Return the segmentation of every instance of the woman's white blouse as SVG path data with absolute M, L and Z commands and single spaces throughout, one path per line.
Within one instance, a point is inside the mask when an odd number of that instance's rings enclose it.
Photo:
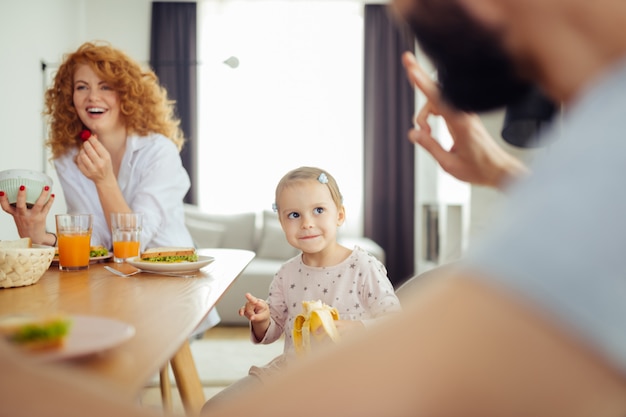
M 193 241 L 184 223 L 184 212 L 183 199 L 190 187 L 190 179 L 182 164 L 179 151 L 171 140 L 160 134 L 151 134 L 147 136 L 131 136 L 127 138 L 126 147 L 117 180 L 124 198 L 133 211 L 143 213 L 143 228 L 141 238 L 141 249 L 158 246 L 193 246 Z M 111 233 L 105 218 L 95 184 L 81 173 L 74 161 L 78 149 L 74 149 L 54 161 L 55 167 L 65 196 L 68 213 L 90 213 L 94 215 L 92 245 L 101 244 L 108 248 L 112 248 Z

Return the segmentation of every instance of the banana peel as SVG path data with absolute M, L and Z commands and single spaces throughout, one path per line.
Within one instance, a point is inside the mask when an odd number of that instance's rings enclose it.
M 339 339 L 339 333 L 335 325 L 335 320 L 339 320 L 339 314 L 336 308 L 324 304 L 320 299 L 316 301 L 302 301 L 303 312 L 295 317 L 293 332 L 294 347 L 298 355 L 303 355 L 311 350 L 312 344 L 323 341 L 326 337 L 336 343 Z

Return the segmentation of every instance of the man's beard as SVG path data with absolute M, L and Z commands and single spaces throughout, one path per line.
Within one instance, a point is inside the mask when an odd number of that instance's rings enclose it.
M 453 106 L 464 111 L 480 112 L 496 109 L 516 101 L 529 92 L 532 84 L 519 76 L 512 61 L 499 44 L 496 34 L 485 29 L 471 17 L 453 0 L 420 0 L 412 4 L 419 4 L 411 14 L 405 17 L 424 53 L 429 56 L 435 66 L 443 98 Z

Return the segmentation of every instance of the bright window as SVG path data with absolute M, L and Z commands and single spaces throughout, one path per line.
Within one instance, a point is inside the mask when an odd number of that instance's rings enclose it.
M 362 103 L 363 67 L 363 5 L 361 1 L 325 1 L 205 0 L 199 3 L 199 101 L 198 105 L 199 141 L 199 205 L 209 212 L 238 212 L 271 209 L 276 184 L 287 171 L 302 165 L 311 165 L 326 169 L 336 178 L 343 194 L 347 213 L 346 234 L 361 234 L 363 188 Z M 235 56 L 239 64 L 234 68 L 223 62 Z

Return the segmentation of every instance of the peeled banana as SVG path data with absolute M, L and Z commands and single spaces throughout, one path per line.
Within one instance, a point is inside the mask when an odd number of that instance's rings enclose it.
M 339 334 L 334 322 L 339 319 L 339 314 L 336 309 L 323 303 L 320 299 L 316 301 L 302 301 L 303 312 L 296 317 L 294 323 L 293 334 L 294 346 L 297 354 L 301 355 L 306 353 L 311 350 L 312 343 L 321 341 L 327 337 L 336 342 L 339 338 Z

